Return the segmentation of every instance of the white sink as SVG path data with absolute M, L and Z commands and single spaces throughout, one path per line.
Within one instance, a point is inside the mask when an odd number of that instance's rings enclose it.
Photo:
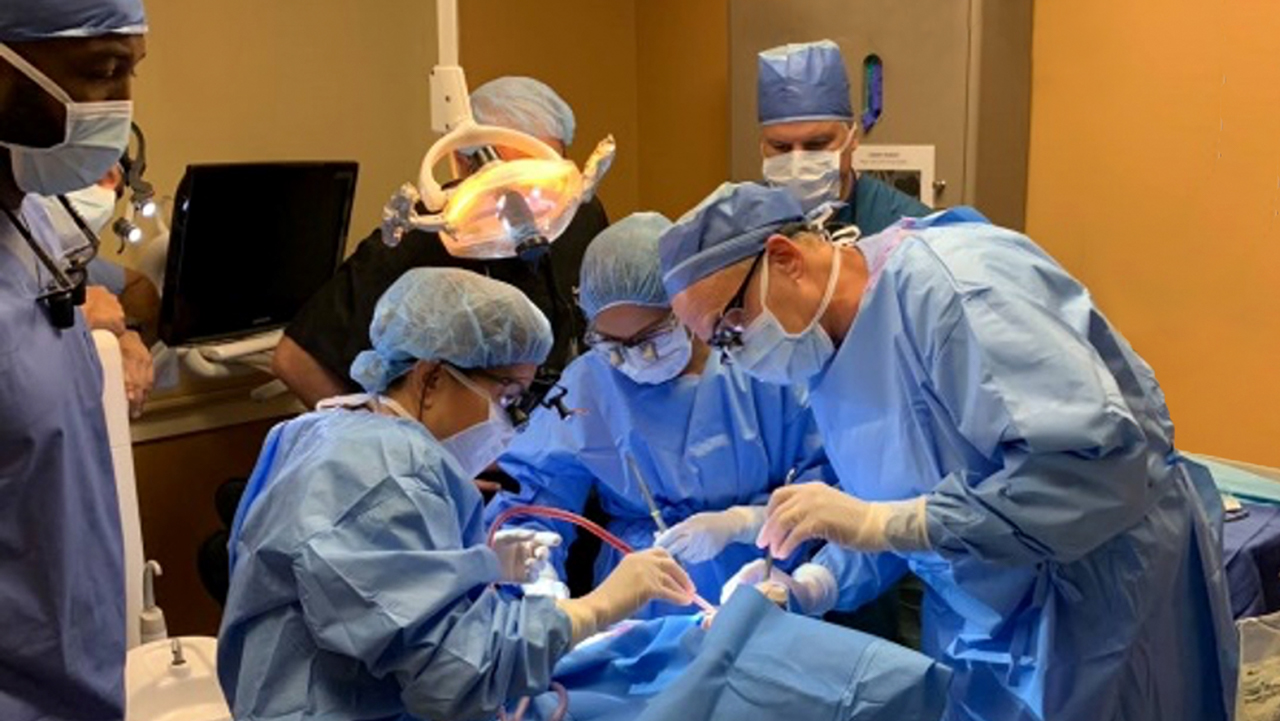
M 231 721 L 231 716 L 217 680 L 216 669 L 216 639 L 209 637 L 182 637 L 174 639 L 163 639 L 134 648 L 128 652 L 126 670 L 127 721 Z M 174 641 L 181 643 L 181 652 L 185 663 L 174 665 Z

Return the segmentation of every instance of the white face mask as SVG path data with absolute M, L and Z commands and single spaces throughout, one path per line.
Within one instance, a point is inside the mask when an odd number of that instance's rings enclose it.
M 115 192 L 110 189 L 95 183 L 89 187 L 66 194 L 66 197 L 90 229 L 100 236 L 103 230 L 114 216 L 117 198 Z
M 762 168 L 763 177 L 769 184 L 786 188 L 799 202 L 806 213 L 826 202 L 841 201 L 841 157 L 852 141 L 853 133 L 850 129 L 846 142 L 836 149 L 812 151 L 796 150 L 763 159 Z
M 731 351 L 732 358 L 747 374 L 769 383 L 788 385 L 806 382 L 823 369 L 835 353 L 834 344 L 820 322 L 834 294 L 841 264 L 840 248 L 833 248 L 834 256 L 826 290 L 813 318 L 807 327 L 794 334 L 788 333 L 766 304 L 769 272 L 768 259 L 764 259 L 760 291 L 761 314 L 743 331 L 741 347 Z
M 609 351 L 610 364 L 637 383 L 649 385 L 663 384 L 677 377 L 687 367 L 692 355 L 692 342 L 687 330 L 683 326 L 679 326 L 632 347 L 620 347 Z
M 76 102 L 55 82 L 4 44 L 0 42 L 0 56 L 65 106 L 66 123 L 61 142 L 49 148 L 32 148 L 10 143 L 0 143 L 10 150 L 13 174 L 19 188 L 25 192 L 48 196 L 68 193 L 94 185 L 119 159 L 128 146 L 131 129 L 132 101 Z
M 475 478 L 497 459 L 507 447 L 516 433 L 505 411 L 493 401 L 491 395 L 477 385 L 463 374 L 447 364 L 441 365 L 459 382 L 488 403 L 489 414 L 487 419 L 445 438 L 441 442 L 462 468 L 467 478 Z

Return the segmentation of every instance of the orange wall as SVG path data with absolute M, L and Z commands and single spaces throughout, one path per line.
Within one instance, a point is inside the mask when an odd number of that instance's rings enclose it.
M 1280 34 L 1280 3 L 1253 0 L 1138 2 L 1131 0 L 1082 0 L 1036 3 L 1033 96 L 1028 211 L 1028 231 L 1089 285 L 1103 309 L 1155 369 L 1166 392 L 1182 448 L 1274 466 L 1280 465 L 1280 75 L 1276 39 Z
M 601 187 L 600 196 L 612 218 L 617 218 L 638 208 L 638 126 L 636 106 L 636 65 L 635 4 L 630 0 L 558 0 L 552 4 L 490 0 L 464 0 L 459 3 L 460 57 L 470 89 L 501 75 L 525 75 L 535 77 L 553 87 L 575 111 L 578 131 L 569 155 L 580 164 L 588 157 L 599 140 L 612 132 L 618 144 L 617 159 Z
M 729 91 L 728 0 L 637 0 L 637 29 L 639 60 L 638 96 L 640 140 L 640 198 L 646 209 L 659 210 L 673 219 L 690 209 L 728 177 L 729 161 L 728 118 Z
M 637 210 L 657 210 L 675 218 L 693 206 L 728 176 L 728 48 L 727 0 L 559 0 L 552 5 L 492 0 L 466 0 L 460 3 L 460 54 L 471 88 L 502 74 L 532 75 L 554 87 L 575 110 L 580 130 L 570 156 L 581 163 L 607 132 L 618 140 L 618 157 L 600 193 L 613 219 Z

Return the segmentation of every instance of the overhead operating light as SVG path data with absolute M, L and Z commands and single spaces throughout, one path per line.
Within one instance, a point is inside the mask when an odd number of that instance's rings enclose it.
M 405 233 L 415 229 L 439 234 L 449 253 L 459 257 L 485 259 L 514 257 L 537 258 L 566 229 L 581 203 L 590 200 L 612 162 L 616 147 L 611 135 L 600 142 L 582 170 L 539 139 L 512 129 L 477 124 L 473 118 L 464 72 L 457 62 L 457 31 L 456 0 L 442 0 L 437 3 L 441 62 L 431 72 L 432 116 L 434 130 L 445 134 L 428 150 L 422 162 L 417 183 L 403 185 L 384 208 L 381 238 L 389 247 L 398 245 Z M 437 164 L 458 152 L 479 159 L 481 167 L 448 188 L 442 187 L 433 174 Z M 492 148 L 511 148 L 526 157 L 505 161 Z

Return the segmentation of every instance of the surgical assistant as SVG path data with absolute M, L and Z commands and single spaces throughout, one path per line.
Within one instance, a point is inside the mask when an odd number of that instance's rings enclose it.
M 1153 372 L 1094 305 L 1086 289 L 1025 236 L 989 224 L 977 212 L 963 208 L 901 224 L 849 247 L 832 244 L 819 228 L 777 232 L 803 215 L 785 192 L 748 185 L 726 185 L 662 239 L 664 279 L 682 320 L 726 349 L 748 373 L 806 386 L 842 491 L 810 483 L 775 491 L 758 544 L 779 555 L 807 537 L 830 540 L 801 580 L 775 572 L 807 613 L 854 607 L 872 598 L 909 567 L 926 583 L 924 649 L 956 671 L 947 718 L 958 720 L 1198 720 L 1231 718 L 1235 681 L 1234 638 L 1221 571 L 1220 542 L 1173 442 L 1173 427 Z M 762 581 L 761 564 L 752 564 L 737 581 Z M 735 287 L 744 289 L 745 302 L 725 305 Z
M 471 479 L 497 456 L 514 431 L 504 408 L 526 389 L 553 344 L 548 321 L 525 296 L 511 286 L 459 269 L 414 269 L 396 281 L 378 303 L 370 333 L 374 348 L 359 355 L 351 373 L 368 394 L 331 399 L 320 409 L 272 429 L 237 512 L 230 540 L 231 586 L 219 641 L 218 673 L 236 718 L 273 719 L 430 718 L 442 721 L 492 715 L 507 701 L 547 688 L 555 661 L 575 642 L 624 617 L 654 597 L 687 602 L 692 584 L 666 553 L 633 554 L 600 588 L 582 599 L 520 598 L 491 584 L 524 581 L 538 552 L 525 541 L 486 547 L 481 498 Z
M 535 413 L 527 431 L 515 440 L 499 462 L 521 484 L 522 492 L 499 494 L 486 512 L 489 518 L 514 505 L 538 503 L 581 513 L 592 490 L 598 492 L 611 531 L 636 548 L 650 548 L 661 530 L 653 515 L 672 528 L 658 537 L 657 544 L 670 550 L 685 564 L 700 593 L 718 599 L 722 586 L 740 566 L 761 554 L 751 543 L 762 522 L 766 495 L 789 475 L 815 481 L 829 474 L 803 388 L 785 388 L 757 381 L 722 360 L 676 321 L 660 279 L 657 240 L 671 222 L 656 213 L 638 213 L 602 232 L 589 246 L 581 269 L 580 303 L 593 327 L 587 339 L 593 349 L 570 364 L 560 382 L 567 391 L 565 403 L 577 412 L 565 421 L 553 412 Z M 597 581 L 604 579 L 620 560 L 616 551 L 605 546 L 594 567 Z M 531 519 L 526 526 L 554 530 L 571 543 L 576 532 L 567 524 Z M 568 543 L 552 553 L 560 580 Z M 642 616 L 688 610 L 656 605 Z

